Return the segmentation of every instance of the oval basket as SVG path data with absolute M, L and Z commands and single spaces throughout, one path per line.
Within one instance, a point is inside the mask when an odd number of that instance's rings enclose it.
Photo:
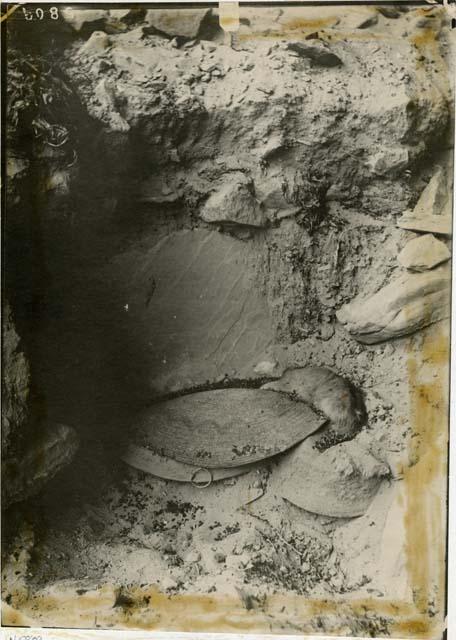
M 196 393 L 157 403 L 147 409 L 140 420 L 136 431 L 135 444 L 182 462 L 205 468 L 229 467 L 247 464 L 267 458 L 282 452 L 304 439 L 319 428 L 326 421 L 303 402 L 296 402 L 285 395 L 274 391 L 257 389 L 223 389 Z

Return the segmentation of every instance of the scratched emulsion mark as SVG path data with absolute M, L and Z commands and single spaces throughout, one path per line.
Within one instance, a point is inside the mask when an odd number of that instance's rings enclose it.
M 19 4 L 15 4 L 7 8 L 7 9 L 0 19 L 0 23 L 10 18 L 14 12 L 18 9 L 20 5 Z
M 376 635 L 421 638 L 440 635 L 442 618 L 432 614 L 431 603 L 442 613 L 445 590 L 445 502 L 447 466 L 449 323 L 442 322 L 424 332 L 424 341 L 420 350 L 411 347 L 408 362 L 409 392 L 414 432 L 410 445 L 415 464 L 404 472 L 407 569 L 415 597 L 413 602 L 401 602 L 368 598 L 351 599 L 347 598 L 318 599 L 288 594 L 269 596 L 263 607 L 247 610 L 236 597 L 217 595 L 165 595 L 153 587 L 131 587 L 131 599 L 121 606 L 115 606 L 117 586 L 107 584 L 85 592 L 74 585 L 55 585 L 45 592 L 27 595 L 22 591 L 12 595 L 12 606 L 6 605 L 3 612 L 3 624 L 15 626 L 26 625 L 127 628 L 152 630 L 242 632 L 332 633 L 355 632 L 357 621 L 367 621 L 366 625 L 357 627 L 360 635 L 368 635 L 367 623 L 377 616 L 387 620 L 386 629 L 376 627 Z M 411 37 L 419 50 L 431 49 L 437 53 L 437 41 L 434 30 L 429 28 Z M 264 37 L 281 39 L 300 37 L 293 23 L 288 29 Z M 349 38 L 380 40 L 379 36 L 366 32 L 355 35 L 350 32 Z M 324 26 L 316 21 L 301 20 L 298 27 L 312 29 Z M 440 54 L 435 59 L 444 67 Z M 335 39 L 348 36 L 340 32 Z M 321 619 L 325 621 L 324 630 L 320 627 Z M 263 37 L 253 33 L 250 38 Z M 391 39 L 383 33 L 380 38 Z

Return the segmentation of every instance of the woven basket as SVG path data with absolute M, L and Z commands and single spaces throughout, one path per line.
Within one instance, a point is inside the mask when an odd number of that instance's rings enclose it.
M 282 452 L 304 439 L 319 428 L 326 421 L 304 403 L 293 401 L 286 395 L 273 391 L 257 389 L 222 389 L 191 394 L 155 404 L 148 408 L 139 422 L 135 437 L 135 445 L 149 449 L 161 455 L 202 468 L 234 467 L 262 460 Z

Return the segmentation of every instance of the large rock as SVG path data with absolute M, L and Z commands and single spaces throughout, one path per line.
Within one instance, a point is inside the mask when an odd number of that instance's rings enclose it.
M 451 271 L 445 267 L 440 267 L 431 271 L 417 274 L 407 273 L 398 278 L 369 298 L 359 298 L 344 306 L 337 313 L 337 318 L 344 326 L 347 331 L 359 342 L 371 344 L 406 335 L 440 320 L 449 317 L 450 311 L 450 303 L 449 299 L 451 278 Z
M 279 171 L 273 170 L 268 174 L 267 179 L 258 186 L 257 194 L 266 210 L 268 217 L 275 219 L 283 219 L 299 213 L 304 217 L 310 220 L 323 214 L 326 209 L 325 201 L 327 188 L 323 181 L 314 179 L 312 172 L 302 170 L 298 167 L 289 167 L 280 166 Z
M 437 239 L 431 234 L 427 234 L 410 240 L 401 251 L 398 256 L 398 260 L 399 264 L 412 271 L 420 272 L 428 270 L 450 259 L 451 255 L 449 250 L 443 242 Z
M 388 466 L 374 457 L 370 452 L 354 440 L 333 446 L 320 453 L 313 447 L 316 434 L 300 444 L 288 454 L 284 455 L 279 465 L 279 492 L 281 496 L 304 510 L 331 517 L 355 517 L 364 514 L 378 490 L 383 479 L 391 474 Z
M 47 427 L 37 438 L 29 442 L 24 454 L 5 459 L 2 465 L 2 506 L 6 507 L 13 503 L 24 500 L 40 492 L 45 485 L 64 467 L 70 463 L 78 447 L 78 439 L 73 428 L 63 425 L 58 425 L 54 427 Z
M 253 183 L 241 173 L 236 172 L 224 175 L 215 189 L 215 190 L 206 202 L 201 212 L 202 219 L 209 222 L 244 225 L 256 227 L 261 227 L 265 226 L 267 222 L 267 218 L 260 203 L 255 197 L 253 191 Z
M 402 217 L 397 221 L 398 226 L 402 228 L 417 231 L 423 231 L 446 235 L 450 235 L 452 231 L 452 191 L 450 181 L 444 169 L 439 167 L 422 193 L 413 211 L 406 211 Z
M 149 9 L 146 13 L 146 21 L 153 27 L 159 31 L 171 36 L 180 36 L 192 39 L 197 37 L 201 24 L 206 16 L 211 12 L 211 9 L 199 9 L 195 8 L 189 9 L 154 9 Z
M 273 340 L 273 330 L 267 302 L 257 284 L 256 271 L 259 247 L 254 239 L 246 243 L 217 232 L 199 229 L 172 233 L 150 248 L 130 251 L 117 258 L 116 287 L 122 287 L 122 302 L 128 309 L 123 315 L 126 331 L 138 349 L 138 362 L 130 363 L 133 370 L 139 368 L 139 357 L 150 389 L 159 392 L 173 391 L 194 387 L 227 377 L 236 378 L 260 377 L 253 372 L 256 365 L 267 357 L 267 349 Z
M 76 31 L 80 31 L 85 24 L 101 21 L 105 20 L 108 14 L 107 10 L 101 9 L 77 9 L 73 7 L 67 7 L 59 9 L 59 14 L 63 17 L 64 21 L 73 27 Z

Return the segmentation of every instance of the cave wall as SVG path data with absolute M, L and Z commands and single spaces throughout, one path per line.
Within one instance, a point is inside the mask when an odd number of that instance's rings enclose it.
M 159 395 L 240 382 L 257 385 L 291 365 L 313 363 L 330 366 L 359 383 L 371 383 L 372 351 L 353 342 L 336 319 L 336 311 L 359 294 L 368 298 L 401 272 L 396 255 L 413 234 L 395 225 L 399 216 L 415 204 L 438 164 L 446 167 L 451 160 L 449 81 L 445 13 L 438 8 L 397 11 L 388 17 L 373 7 L 335 13 L 331 7 L 303 21 L 297 9 L 288 7 L 271 13 L 244 8 L 236 43 L 232 48 L 219 26 L 216 9 L 174 18 L 171 27 L 157 10 L 108 11 L 64 10 L 64 25 L 24 38 L 23 21 L 11 28 L 11 40 L 22 44 L 10 58 L 12 125 L 9 132 L 6 286 L 30 363 L 34 421 L 67 421 L 91 444 L 100 439 L 109 446 L 127 437 L 136 411 Z M 310 56 L 306 46 L 325 52 L 327 57 Z M 54 56 L 45 55 L 44 39 L 48 39 Z
M 13 448 L 20 449 L 26 435 L 26 428 L 28 420 L 29 407 L 28 402 L 29 398 L 30 376 L 29 365 L 26 357 L 21 349 L 20 340 L 16 331 L 9 304 L 5 302 L 3 313 L 2 355 L 3 365 L 2 390 L 3 405 L 2 416 L 2 453 L 4 457 L 8 456 Z
M 48 259 L 60 265 L 67 260 L 69 227 L 77 266 L 69 259 L 68 278 L 78 271 L 92 282 L 89 315 L 102 305 L 109 318 L 110 330 L 122 334 L 123 356 L 115 352 L 120 377 L 145 396 L 218 382 L 225 378 L 256 378 L 255 366 L 263 360 L 281 361 L 283 347 L 314 336 L 325 342 L 335 337 L 335 310 L 361 292 L 367 297 L 389 281 L 397 269 L 396 254 L 408 235 L 393 223 L 404 210 L 413 206 L 433 171 L 429 160 L 448 144 L 449 98 L 445 60 L 437 51 L 445 46 L 435 31 L 444 15 L 424 18 L 433 25 L 429 44 L 422 36 L 429 26 L 415 27 L 416 16 L 403 15 L 397 20 L 385 20 L 349 41 L 343 36 L 354 28 L 341 20 L 321 36 L 341 62 L 335 68 L 317 64 L 291 50 L 287 41 L 307 36 L 306 29 L 292 29 L 294 15 L 285 13 L 272 23 L 282 30 L 282 39 L 256 28 L 251 14 L 237 50 L 221 42 L 218 30 L 200 41 L 159 33 L 149 14 L 119 33 L 108 25 L 66 49 L 64 67 L 90 118 L 90 134 L 77 146 L 78 163 L 65 173 L 70 195 L 48 191 L 50 216 L 45 224 L 50 234 L 62 233 L 64 260 L 56 254 L 56 241 L 48 240 Z M 203 256 L 195 275 L 200 291 L 212 290 L 212 299 L 198 305 L 197 294 L 180 279 L 192 260 L 180 251 L 184 243 L 190 254 Z M 377 44 L 374 30 L 410 29 L 409 36 Z M 236 268 L 240 277 L 232 300 L 222 291 L 227 269 L 236 277 Z M 226 336 L 218 348 L 199 318 L 197 308 L 213 326 L 215 336 Z M 81 201 L 63 222 L 61 211 L 75 195 Z M 153 282 L 156 270 L 167 269 L 171 282 Z M 252 346 L 227 353 L 240 335 Z M 242 290 L 256 292 L 243 311 Z M 154 338 L 159 324 L 165 328 L 157 350 Z M 101 288 L 107 307 L 96 302 Z M 163 265 L 168 245 L 169 265 Z M 186 338 L 178 342 L 185 325 Z

